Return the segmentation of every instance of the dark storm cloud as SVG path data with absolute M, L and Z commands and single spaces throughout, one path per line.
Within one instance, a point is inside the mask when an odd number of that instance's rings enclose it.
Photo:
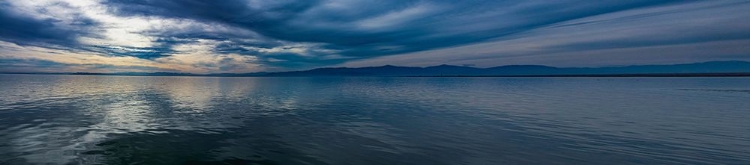
M 30 15 L 12 10 L 12 6 L 4 1 L 0 3 L 0 22 L 2 23 L 0 26 L 0 40 L 11 42 L 21 45 L 46 46 L 77 46 L 78 42 L 76 38 L 80 36 L 92 35 L 93 34 L 86 31 L 92 26 L 96 26 L 95 22 L 89 19 L 80 16 L 76 16 L 74 24 L 63 26 L 54 23 L 61 21 L 54 19 L 43 19 L 35 18 Z
M 631 25 L 626 30 L 641 30 L 641 32 L 635 33 L 630 37 L 626 37 L 594 40 L 583 42 L 571 42 L 558 45 L 554 47 L 550 47 L 550 50 L 559 51 L 609 49 L 672 45 L 687 44 L 750 39 L 750 32 L 743 27 L 748 25 L 740 23 L 732 25 L 728 25 L 729 21 L 725 21 L 744 13 L 733 13 L 739 15 L 733 16 L 721 16 L 719 11 L 724 10 L 723 12 L 732 13 L 731 10 L 721 9 L 728 7 L 740 5 L 748 5 L 750 1 L 726 1 L 730 3 L 705 6 L 693 12 L 702 14 L 689 14 L 684 10 L 668 10 L 645 14 L 637 14 L 633 16 L 624 17 L 609 19 L 575 22 L 551 27 L 552 28 L 575 27 L 582 29 L 594 29 L 589 26 L 596 26 L 600 24 L 596 29 L 610 29 L 613 33 L 617 33 L 618 27 L 627 27 L 627 25 L 622 23 L 616 24 L 612 22 L 622 22 L 631 24 L 635 24 L 649 18 L 661 17 L 663 23 L 675 25 L 673 26 L 655 26 Z M 705 20 L 705 13 L 711 13 L 713 18 L 709 21 L 715 25 L 706 25 Z M 670 17 L 666 15 L 680 15 L 680 17 Z M 602 27 L 601 24 L 610 24 Z M 709 28 L 701 28 L 701 26 L 707 27 Z
M 128 56 L 145 59 L 153 59 L 157 58 L 170 56 L 172 54 L 176 52 L 170 49 L 170 45 L 171 46 L 170 42 L 161 44 L 164 46 L 156 47 L 141 48 L 137 47 L 117 46 L 89 46 L 81 47 L 82 50 L 93 52 L 96 52 L 113 56 Z
M 338 54 L 347 58 L 332 59 L 320 57 L 330 52 L 314 52 L 312 57 L 295 56 L 287 53 L 279 56 L 259 56 L 263 59 L 270 58 L 286 61 L 266 64 L 283 67 L 331 65 L 351 60 L 441 48 L 476 43 L 499 37 L 520 33 L 561 22 L 619 11 L 656 6 L 687 1 L 654 1 L 648 0 L 626 1 L 597 1 L 593 2 L 565 1 L 540 2 L 536 1 L 493 1 L 475 0 L 458 2 L 437 0 L 431 1 L 402 0 L 396 1 L 321 1 L 317 0 L 303 1 L 252 1 L 238 0 L 220 1 L 180 0 L 108 0 L 104 3 L 111 7 L 112 12 L 122 16 L 154 16 L 195 20 L 225 24 L 231 26 L 247 29 L 273 39 L 296 42 L 325 43 L 320 47 L 314 48 L 336 50 Z M 228 42 L 217 48 L 217 52 L 225 53 L 230 52 L 244 54 L 262 55 L 267 54 L 241 48 L 244 43 Z M 260 45 L 256 46 L 278 46 L 276 45 Z
M 181 59 L 169 59 L 178 62 L 192 61 L 191 65 L 198 67 L 218 67 L 220 71 L 241 68 L 233 59 L 218 59 L 220 55 L 234 54 L 253 57 L 253 63 L 282 70 L 313 68 L 381 58 L 413 61 L 418 57 L 401 55 L 489 43 L 500 43 L 489 47 L 494 47 L 492 53 L 474 53 L 482 51 L 468 50 L 421 55 L 420 59 L 428 59 L 434 63 L 463 61 L 491 63 L 485 60 L 508 56 L 534 59 L 537 55 L 561 52 L 572 54 L 577 51 L 588 51 L 703 43 L 750 39 L 750 32 L 746 30 L 747 23 L 737 22 L 738 18 L 748 17 L 748 1 L 731 1 L 639 0 L 621 1 L 613 0 L 595 1 L 573 0 L 543 1 L 505 0 L 390 0 L 370 1 L 348 0 L 228 0 L 216 1 L 194 0 L 104 0 L 95 4 L 103 7 L 104 14 L 114 18 L 77 15 L 66 20 L 73 23 L 65 23 L 53 18 L 36 17 L 32 14 L 13 9 L 12 3 L 0 2 L 0 31 L 0 40 L 19 44 L 66 50 L 76 53 L 93 53 L 106 56 L 127 56 L 153 61 L 181 54 L 197 53 L 189 51 L 209 49 L 203 54 L 216 57 L 212 62 Z M 79 43 L 81 36 L 104 40 L 121 37 L 116 43 Z M 148 25 L 134 24 L 137 30 L 130 29 L 129 18 L 146 20 Z M 50 6 L 62 6 L 74 13 L 81 13 L 85 8 L 65 7 L 65 2 Z M 131 40 L 148 40 L 148 44 L 121 44 Z M 511 45 L 517 47 L 540 45 L 534 49 L 515 49 Z M 139 35 L 135 37 L 117 33 L 123 31 Z M 177 47 L 201 45 L 194 49 L 181 49 Z M 112 26 L 113 22 L 127 26 Z M 395 61 L 384 60 L 383 65 Z M 649 59 L 631 59 L 635 61 Z
M 48 48 L 65 50 L 82 53 L 93 52 L 111 56 L 130 56 L 147 59 L 151 59 L 168 56 L 174 52 L 169 48 L 175 42 L 161 40 L 157 40 L 159 46 L 155 47 L 140 48 L 105 45 L 88 45 L 79 42 L 78 37 L 104 38 L 100 34 L 102 30 L 99 23 L 78 13 L 73 14 L 72 22 L 65 24 L 61 23 L 63 20 L 51 18 L 43 19 L 35 18 L 27 13 L 12 10 L 14 7 L 6 2 L 0 2 L 0 29 L 0 40 L 11 42 L 23 46 L 35 46 Z M 53 6 L 64 8 L 72 11 L 79 10 L 65 3 L 54 3 Z M 38 9 L 40 13 L 47 13 L 46 8 Z
M 341 55 L 357 58 L 365 58 L 383 55 L 411 52 L 479 42 L 489 39 L 522 32 L 565 21 L 613 12 L 686 1 L 653 1 L 649 0 L 631 1 L 556 1 L 549 2 L 519 1 L 489 1 L 477 0 L 456 2 L 452 1 L 355 1 L 332 2 L 328 1 L 277 1 L 254 4 L 243 0 L 215 1 L 185 0 L 109 0 L 104 3 L 111 7 L 111 11 L 122 16 L 154 16 L 189 19 L 219 23 L 249 29 L 262 35 L 283 41 L 326 43 L 322 48 L 339 50 Z M 225 43 L 218 51 L 222 52 L 258 53 Z M 321 64 L 337 63 L 343 60 L 319 60 Z M 326 6 L 339 5 L 345 9 L 327 10 Z M 291 61 L 299 60 L 294 58 L 310 59 L 299 57 L 285 59 Z M 510 20 L 500 19 L 504 17 L 515 17 Z

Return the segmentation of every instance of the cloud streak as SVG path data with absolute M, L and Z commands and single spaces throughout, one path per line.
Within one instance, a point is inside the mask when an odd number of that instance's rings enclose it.
M 433 0 L 379 1 L 338 0 L 278 1 L 250 0 L 210 1 L 192 0 L 117 0 L 85 1 L 81 0 L 33 1 L 12 1 L 0 3 L 0 20 L 6 24 L 0 25 L 0 58 L 6 61 L 0 71 L 7 71 L 16 66 L 38 65 L 39 71 L 46 65 L 55 65 L 37 61 L 52 61 L 63 65 L 59 67 L 86 66 L 78 63 L 66 63 L 62 56 L 48 56 L 38 55 L 53 52 L 66 54 L 65 58 L 107 58 L 107 64 L 127 70 L 154 71 L 163 70 L 202 73 L 243 72 L 294 70 L 330 66 L 367 66 L 391 64 L 417 66 L 445 64 L 492 66 L 508 64 L 542 64 L 560 66 L 588 66 L 691 62 L 714 60 L 750 60 L 745 44 L 750 38 L 750 23 L 744 21 L 750 14 L 750 1 L 659 1 L 645 0 L 623 1 L 497 1 L 475 0 L 459 1 Z M 699 51 L 684 51 L 695 47 L 705 48 Z M 23 67 L 33 72 L 35 67 Z

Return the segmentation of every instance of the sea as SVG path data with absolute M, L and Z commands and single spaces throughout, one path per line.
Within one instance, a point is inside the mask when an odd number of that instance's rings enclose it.
M 325 164 L 340 165 L 373 164 L 396 165 L 400 164 L 429 165 L 573 164 L 577 165 L 660 164 L 750 164 L 750 77 L 705 78 L 638 78 L 568 77 L 564 78 L 430 77 L 173 77 L 74 75 L 18 75 L 0 74 L 0 164 L 301 164 Z

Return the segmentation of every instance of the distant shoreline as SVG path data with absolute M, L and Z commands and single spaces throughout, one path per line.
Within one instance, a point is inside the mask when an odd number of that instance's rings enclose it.
M 0 74 L 29 75 L 87 75 L 110 76 L 139 76 L 162 77 L 444 77 L 448 78 L 453 77 L 527 77 L 537 77 L 541 78 L 548 77 L 750 77 L 750 73 L 668 73 L 640 74 L 571 74 L 549 75 L 444 75 L 414 76 L 369 76 L 363 75 L 359 76 L 355 75 L 327 76 L 315 75 L 303 76 L 305 75 L 289 76 L 257 75 L 236 75 L 218 74 L 214 75 L 186 74 L 172 74 L 168 75 L 158 74 L 150 74 L 146 73 L 140 74 L 92 73 L 0 73 Z
M 11 72 L 5 71 L 0 74 L 38 74 L 61 75 L 88 75 L 141 76 L 170 76 L 213 77 L 750 77 L 750 61 L 711 61 L 698 63 L 661 65 L 640 65 L 587 68 L 583 67 L 555 67 L 540 65 L 508 65 L 485 68 L 478 68 L 466 66 L 444 65 L 421 67 L 397 66 L 389 65 L 353 68 L 344 67 L 326 68 L 320 68 L 298 71 L 266 72 L 231 73 L 194 73 L 172 72 L 119 72 L 101 73 L 79 72 L 37 72 L 29 71 Z
M 389 65 L 370 67 L 349 68 L 345 67 L 327 68 L 320 68 L 298 71 L 266 72 L 232 73 L 193 73 L 171 72 L 119 72 L 101 73 L 79 72 L 0 72 L 0 74 L 38 74 L 61 75 L 106 75 L 129 76 L 166 76 L 221 77 L 750 77 L 750 61 L 712 61 L 699 63 L 663 65 L 640 65 L 590 68 L 574 67 L 563 68 L 540 65 L 509 65 L 486 68 L 479 68 L 463 66 L 445 65 L 422 67 L 397 66 Z
M 659 73 L 655 74 L 575 74 L 567 75 L 563 74 L 559 75 L 490 75 L 482 76 L 484 75 L 472 76 L 463 76 L 459 75 L 451 76 L 398 76 L 401 77 L 750 77 L 750 73 L 686 73 L 664 74 Z

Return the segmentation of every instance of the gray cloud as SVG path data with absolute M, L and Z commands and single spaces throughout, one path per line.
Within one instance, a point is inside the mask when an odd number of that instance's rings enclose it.
M 90 32 L 90 27 L 98 25 L 94 21 L 79 15 L 75 15 L 74 21 L 69 24 L 61 25 L 59 19 L 47 18 L 45 19 L 35 18 L 27 13 L 13 10 L 13 6 L 4 1 L 0 3 L 0 22 L 3 22 L 0 26 L 0 40 L 12 42 L 21 45 L 50 46 L 64 46 L 66 47 L 77 46 L 78 42 L 76 38 L 80 36 L 93 35 L 95 34 Z M 65 7 L 70 7 L 63 4 L 56 4 Z
M 750 13 L 750 3 L 746 1 L 722 1 L 720 2 L 700 2 L 655 6 L 621 11 L 572 20 L 537 28 L 518 34 L 494 39 L 484 43 L 424 52 L 407 53 L 398 55 L 348 62 L 345 66 L 365 66 L 389 64 L 408 65 L 465 64 L 475 64 L 485 67 L 512 64 L 540 64 L 558 66 L 589 66 L 642 64 L 696 62 L 715 60 L 750 60 L 750 49 L 744 46 L 750 38 L 750 32 L 744 29 L 750 28 L 750 23 L 743 21 Z
M 301 2 L 283 1 L 268 3 L 254 3 L 240 0 L 215 2 L 193 1 L 184 1 L 110 0 L 105 3 L 112 7 L 112 12 L 126 16 L 155 16 L 194 19 L 222 23 L 248 29 L 272 38 L 287 41 L 325 43 L 324 48 L 340 50 L 340 54 L 357 58 L 366 58 L 376 56 L 425 50 L 449 46 L 469 44 L 493 38 L 525 31 L 559 22 L 611 12 L 672 3 L 671 1 L 642 1 L 583 3 L 582 2 L 525 4 L 520 1 L 464 1 L 457 3 L 450 1 L 381 1 L 375 2 L 305 1 Z M 335 63 L 343 60 L 318 60 L 322 63 L 329 62 Z M 293 61 L 303 59 L 287 59 Z
M 262 65 L 265 69 L 288 70 L 337 65 L 375 65 L 386 64 L 427 65 L 456 62 L 464 64 L 493 65 L 508 64 L 501 59 L 526 59 L 517 62 L 533 62 L 549 64 L 566 63 L 566 57 L 586 62 L 586 58 L 574 58 L 576 52 L 635 48 L 668 45 L 680 45 L 750 39 L 747 23 L 736 22 L 750 16 L 748 1 L 674 1 L 670 0 L 596 1 L 565 0 L 561 1 L 514 1 L 473 0 L 459 1 L 437 0 L 365 1 L 339 0 L 273 1 L 249 0 L 205 1 L 198 0 L 105 0 L 100 3 L 107 13 L 120 19 L 137 18 L 159 23 L 133 33 L 150 42 L 144 45 L 128 45 L 80 43 L 80 36 L 103 39 L 112 29 L 105 23 L 97 22 L 98 18 L 87 18 L 81 15 L 77 25 L 61 26 L 52 19 L 39 19 L 6 10 L 0 11 L 0 20 L 10 24 L 0 25 L 0 39 L 22 45 L 52 45 L 79 53 L 89 52 L 109 56 L 127 56 L 150 60 L 156 60 L 191 52 L 177 47 L 209 41 L 216 44 L 209 47 L 206 55 L 235 54 L 254 57 L 252 62 Z M 223 63 L 220 59 L 202 67 L 217 67 L 218 71 L 242 68 L 236 63 Z M 629 61 L 635 64 L 650 61 L 647 56 L 640 55 Z M 687 54 L 693 61 L 710 60 L 707 55 L 693 56 Z M 543 55 L 566 52 L 572 55 L 550 58 Z M 532 49 L 518 49 L 532 44 L 541 45 Z M 463 49 L 459 47 L 482 47 L 482 50 Z M 0 7 L 7 9 L 14 6 L 5 4 Z

